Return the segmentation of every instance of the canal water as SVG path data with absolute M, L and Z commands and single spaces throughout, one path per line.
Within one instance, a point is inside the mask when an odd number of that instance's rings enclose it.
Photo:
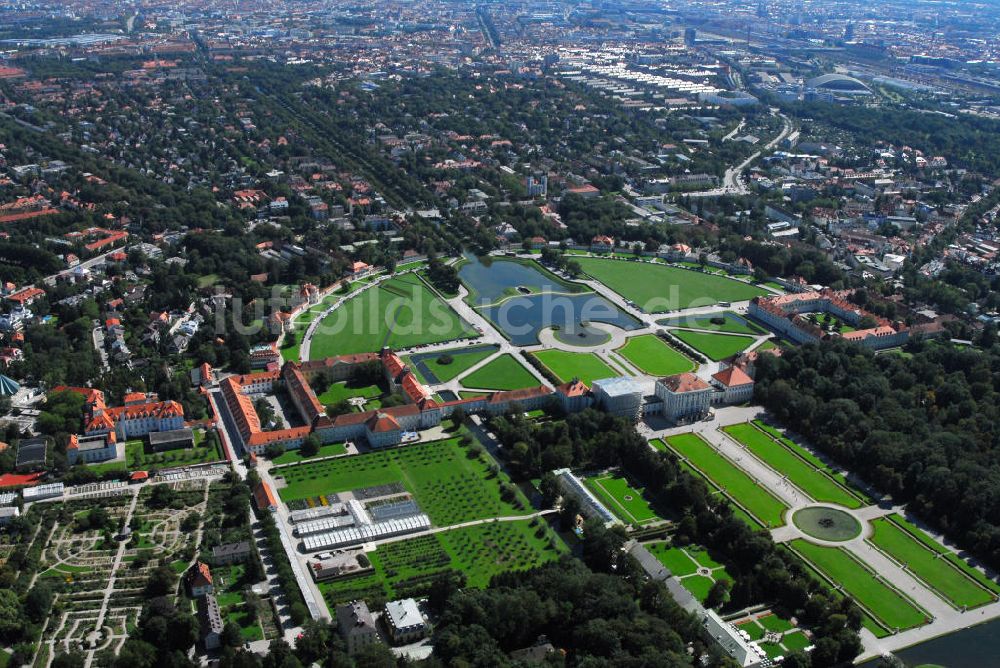
M 1000 668 L 1000 618 L 986 623 L 931 640 L 895 653 L 910 668 L 927 665 L 942 666 L 946 668 Z M 880 664 L 878 659 L 864 663 L 864 668 L 875 668 Z

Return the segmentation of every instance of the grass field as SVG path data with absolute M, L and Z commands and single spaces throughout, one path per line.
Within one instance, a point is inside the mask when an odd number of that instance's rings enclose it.
M 765 333 L 761 328 L 731 312 L 725 312 L 719 316 L 703 315 L 695 315 L 658 320 L 657 323 L 663 325 L 682 328 L 741 334 L 759 335 Z M 716 317 L 721 317 L 723 322 L 718 324 L 711 321 Z
M 191 448 L 172 450 L 156 453 L 142 440 L 129 441 L 125 444 L 127 465 L 129 470 L 148 468 L 171 468 L 189 466 L 223 460 L 224 458 L 215 439 L 206 439 L 205 431 L 198 429 L 193 431 L 195 446 Z
M 644 373 L 655 376 L 666 376 L 692 370 L 695 366 L 693 362 L 664 342 L 661 338 L 654 334 L 646 334 L 629 338 L 626 344 L 616 352 L 621 355 Z
M 660 519 L 643 495 L 645 489 L 633 487 L 626 478 L 620 475 L 606 475 L 598 477 L 585 479 L 585 484 L 601 501 L 627 524 L 642 524 L 652 522 Z
M 844 475 L 834 470 L 822 460 L 804 447 L 785 436 L 777 429 L 759 420 L 754 420 L 752 424 L 766 433 L 818 470 L 824 472 L 845 487 L 849 489 L 863 501 L 862 505 L 870 505 L 875 502 L 865 493 L 851 484 Z
M 541 385 L 539 380 L 532 374 L 515 358 L 511 354 L 505 353 L 460 380 L 463 387 L 488 390 L 514 390 Z
M 425 595 L 436 575 L 449 570 L 461 571 L 467 579 L 468 586 L 483 588 L 497 573 L 525 570 L 554 559 L 568 550 L 565 545 L 543 521 L 524 520 L 482 524 L 386 544 L 367 554 L 375 571 L 369 575 L 319 584 L 319 588 L 330 605 L 363 597 L 375 608 L 384 601 L 405 597 Z
M 922 625 L 928 622 L 927 615 L 897 591 L 880 580 L 849 553 L 841 548 L 820 546 L 803 539 L 798 539 L 789 543 L 793 549 L 833 581 L 841 585 L 846 593 L 852 597 L 890 630 L 902 630 Z
M 747 336 L 710 333 L 685 330 L 672 330 L 671 334 L 700 352 L 715 362 L 741 352 L 753 343 L 753 339 Z
M 509 480 L 505 473 L 492 474 L 489 468 L 489 458 L 470 458 L 466 450 L 459 445 L 459 439 L 416 444 L 390 450 L 287 467 L 272 470 L 274 476 L 283 478 L 287 485 L 278 491 L 284 501 L 308 498 L 339 492 L 398 482 L 414 495 L 421 508 L 437 526 L 446 526 L 472 520 L 525 514 L 527 503 L 519 494 L 515 496 L 521 508 L 501 498 L 501 485 L 509 485 Z
M 738 301 L 747 300 L 767 292 L 757 287 L 716 275 L 652 263 L 582 257 L 577 259 L 584 271 L 625 298 L 634 302 L 648 312 L 661 312 L 715 304 L 721 301 Z
M 706 549 L 699 545 L 689 545 L 682 547 L 676 547 L 665 541 L 658 541 L 644 545 L 680 582 L 694 596 L 701 602 L 705 601 L 712 586 L 719 580 L 734 581 L 723 565 L 711 558 Z M 707 569 L 699 572 L 699 568 Z
M 497 348 L 492 346 L 487 348 L 476 348 L 467 352 L 464 348 L 440 351 L 432 356 L 421 356 L 421 362 L 433 375 L 437 383 L 448 382 L 478 363 L 496 353 Z M 416 374 L 424 384 L 434 382 L 425 376 L 421 369 L 421 365 L 414 362 L 412 357 L 404 360 Z M 442 363 L 441 359 L 446 355 L 450 356 L 451 362 L 447 364 Z
M 272 461 L 273 465 L 281 465 L 300 462 L 306 460 L 345 454 L 346 450 L 345 446 L 340 443 L 336 443 L 321 446 L 317 454 L 310 457 L 306 457 L 302 455 L 299 449 L 289 450 Z
M 563 382 L 568 382 L 574 378 L 578 378 L 589 386 L 594 380 L 620 376 L 621 373 L 613 369 L 594 353 L 575 353 L 551 349 L 532 353 L 539 361 Z
M 722 430 L 739 442 L 747 446 L 748 450 L 775 470 L 787 476 L 789 480 L 816 501 L 838 504 L 850 508 L 858 508 L 862 506 L 862 502 L 836 481 L 819 470 L 767 434 L 748 423 L 726 426 Z
M 713 449 L 710 444 L 694 433 L 685 433 L 666 438 L 667 444 L 727 493 L 765 526 L 776 527 L 784 525 L 784 514 L 788 507 L 762 487 L 744 472 Z
M 363 397 L 371 401 L 379 398 L 384 394 L 383 390 L 377 385 L 362 386 L 348 381 L 343 381 L 332 383 L 327 389 L 316 397 L 322 405 L 326 406 L 337 403 L 343 400 L 356 397 Z M 366 408 L 377 408 L 377 405 L 368 406 L 366 403 Z
M 944 551 L 942 546 L 939 551 L 931 549 L 889 518 L 879 518 L 872 522 L 874 532 L 869 541 L 899 562 L 906 565 L 909 571 L 958 608 L 975 608 L 995 601 L 996 597 L 942 556 Z
M 475 331 L 413 274 L 406 274 L 388 280 L 352 298 L 321 321 L 310 345 L 310 358 L 317 359 L 338 355 L 365 352 L 376 352 L 385 346 L 398 349 L 474 336 Z

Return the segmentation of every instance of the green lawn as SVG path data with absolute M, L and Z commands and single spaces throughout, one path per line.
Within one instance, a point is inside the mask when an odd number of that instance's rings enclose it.
M 476 336 L 476 332 L 469 326 L 414 275 L 406 274 L 388 280 L 352 298 L 321 321 L 310 346 L 310 358 L 321 359 L 332 356 L 364 352 L 376 352 L 385 346 L 397 349 Z
M 637 489 L 631 486 L 628 480 L 620 475 L 607 475 L 595 478 L 587 478 L 584 483 L 601 501 L 627 524 L 641 524 L 655 521 L 660 518 L 644 497 L 644 489 Z
M 670 333 L 714 361 L 718 361 L 741 352 L 753 343 L 753 339 L 747 336 L 709 333 L 685 330 L 672 330 Z
M 321 446 L 317 454 L 310 457 L 303 456 L 298 449 L 289 450 L 272 461 L 273 465 L 283 465 L 318 458 L 346 454 L 346 449 L 343 443 L 335 443 Z
M 316 397 L 322 405 L 326 406 L 337 403 L 343 400 L 356 397 L 363 397 L 370 400 L 376 399 L 380 397 L 384 394 L 382 388 L 377 385 L 364 386 L 355 384 L 350 381 L 343 381 L 330 384 L 332 385 Z
M 662 319 L 657 321 L 658 324 L 674 327 L 740 334 L 758 335 L 765 333 L 761 328 L 731 312 L 726 312 L 718 315 L 696 315 Z M 711 322 L 715 318 L 722 318 L 722 323 Z
M 948 550 L 941 545 L 932 537 L 898 514 L 894 514 L 889 517 L 902 529 L 928 548 L 941 554 L 953 564 L 982 585 L 994 593 L 1000 594 L 1000 584 L 987 577 L 984 573 L 973 567 L 956 554 Z
M 655 376 L 668 376 L 692 370 L 695 366 L 694 362 L 690 360 L 682 354 L 668 345 L 658 336 L 654 334 L 646 334 L 629 338 L 626 344 L 621 348 L 617 352 L 644 373 Z
M 667 444 L 727 493 L 763 524 L 772 528 L 785 525 L 784 514 L 788 507 L 740 469 L 713 449 L 710 444 L 694 433 L 685 433 L 666 438 Z
M 140 440 L 127 441 L 126 446 L 126 457 L 129 471 L 144 468 L 175 468 L 220 461 L 224 459 L 216 440 L 212 439 L 206 442 L 204 430 L 195 430 L 195 448 L 170 450 L 158 453 L 153 453 L 147 444 Z
M 490 470 L 491 457 L 470 458 L 457 437 L 449 440 L 416 444 L 384 451 L 281 468 L 271 470 L 274 476 L 283 478 L 288 485 L 278 491 L 284 501 L 302 499 L 362 488 L 399 482 L 413 494 L 421 508 L 437 526 L 447 526 L 467 521 L 500 516 L 523 515 L 528 505 L 518 492 L 512 499 L 522 507 L 501 498 L 501 485 L 509 485 L 509 478 L 503 473 L 493 474 Z
M 872 522 L 874 532 L 869 541 L 901 563 L 906 565 L 909 571 L 949 601 L 957 608 L 974 608 L 995 601 L 997 596 L 985 589 L 943 557 L 944 548 L 939 546 L 939 550 L 934 550 L 919 541 L 915 537 L 888 518 L 879 518 Z
M 526 520 L 506 522 L 494 522 L 461 528 L 386 544 L 367 554 L 375 571 L 363 576 L 318 584 L 329 605 L 363 597 L 375 608 L 384 601 L 413 596 L 421 597 L 426 595 L 436 575 L 449 570 L 460 571 L 465 575 L 468 586 L 480 588 L 487 586 L 492 576 L 504 572 L 527 570 L 554 559 L 567 551 L 566 545 L 541 521 Z
M 450 381 L 468 369 L 496 353 L 498 348 L 491 346 L 486 348 L 477 347 L 467 351 L 461 348 L 441 351 L 432 357 L 422 357 L 422 362 L 436 378 L 436 383 L 442 383 Z M 414 363 L 412 357 L 404 360 L 423 383 L 431 383 L 430 379 L 425 377 L 418 364 Z M 446 355 L 451 356 L 451 362 L 447 364 L 442 363 L 441 359 Z
M 754 420 L 752 424 L 766 433 L 818 470 L 825 473 L 850 490 L 861 499 L 863 505 L 870 505 L 875 502 L 866 494 L 849 483 L 844 475 L 834 470 L 813 453 L 782 434 L 781 431 L 759 420 Z
M 698 568 L 698 563 L 682 549 L 678 547 L 673 547 L 669 542 L 663 541 L 658 541 L 645 546 L 674 576 L 681 577 L 694 574 Z
M 304 335 L 305 330 L 304 326 L 302 329 L 289 331 L 285 335 L 280 351 L 283 361 L 299 361 L 299 357 L 302 339 Z
M 621 376 L 622 374 L 612 368 L 594 353 L 576 353 L 552 349 L 532 353 L 539 361 L 563 382 L 568 382 L 574 378 L 578 378 L 589 386 L 595 380 Z
M 816 501 L 834 503 L 850 508 L 858 508 L 862 506 L 861 500 L 857 498 L 835 480 L 813 466 L 767 434 L 748 423 L 724 427 L 723 431 L 739 442 L 747 446 L 748 450 L 775 470 L 787 476 L 789 480 Z
M 895 589 L 887 585 L 843 548 L 819 546 L 803 539 L 796 539 L 790 543 L 792 548 L 837 584 L 890 630 L 901 630 L 923 625 L 929 621 L 926 615 Z
M 585 257 L 576 258 L 585 272 L 624 297 L 633 301 L 648 312 L 661 312 L 715 304 L 721 301 L 744 301 L 767 292 L 758 287 L 716 275 L 658 264 Z
M 504 353 L 472 373 L 461 379 L 462 386 L 468 388 L 490 390 L 513 390 L 540 386 L 539 380 L 532 374 L 515 358 L 510 354 Z

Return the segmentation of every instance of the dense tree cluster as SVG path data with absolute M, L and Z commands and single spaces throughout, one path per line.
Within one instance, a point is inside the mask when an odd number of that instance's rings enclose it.
M 837 342 L 788 349 L 779 359 L 765 356 L 757 371 L 757 398 L 781 421 L 848 468 L 861 473 L 872 484 L 909 508 L 996 568 L 1000 566 L 1000 375 L 1000 348 L 983 352 L 935 343 L 917 341 L 908 346 L 910 360 L 898 355 L 875 355 L 858 346 Z

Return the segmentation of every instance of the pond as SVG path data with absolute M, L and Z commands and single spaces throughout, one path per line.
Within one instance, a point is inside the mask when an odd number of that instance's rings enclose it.
M 605 322 L 626 330 L 639 329 L 642 324 L 607 300 L 584 287 L 566 282 L 536 266 L 512 260 L 494 259 L 485 263 L 474 257 L 459 270 L 459 276 L 470 292 L 469 301 L 516 345 L 531 345 L 539 343 L 538 334 L 542 329 L 555 326 L 570 332 L 579 332 L 582 322 Z M 522 288 L 528 288 L 533 294 L 524 294 Z

